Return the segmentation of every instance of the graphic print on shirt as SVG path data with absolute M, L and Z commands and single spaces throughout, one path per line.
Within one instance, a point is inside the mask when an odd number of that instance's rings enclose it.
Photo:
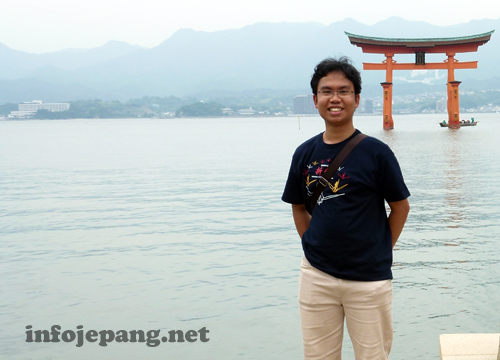
M 350 177 L 341 165 L 337 170 L 337 171 L 329 181 L 327 186 L 320 195 L 317 201 L 318 206 L 325 201 L 341 196 L 345 195 L 345 192 L 338 192 L 340 191 L 349 185 L 348 180 Z M 306 189 L 308 196 L 312 196 L 314 190 L 319 180 L 327 170 L 331 159 L 329 159 L 319 161 L 315 160 L 308 164 L 304 170 L 303 175 Z

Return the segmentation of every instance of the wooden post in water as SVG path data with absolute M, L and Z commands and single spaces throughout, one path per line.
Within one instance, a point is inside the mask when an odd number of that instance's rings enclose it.
M 390 130 L 394 128 L 394 122 L 392 116 L 392 82 L 383 82 L 381 84 L 383 88 L 383 130 Z
M 448 98 L 450 103 L 449 118 L 449 128 L 453 128 L 458 129 L 460 128 L 460 124 L 459 101 L 459 91 L 458 87 L 461 82 L 459 81 L 451 81 L 449 84 L 450 94 L 449 92 Z
M 445 62 L 447 62 L 448 68 L 447 96 L 448 104 L 448 120 L 449 128 L 460 128 L 459 98 L 458 86 L 460 82 L 457 83 L 454 76 L 455 54 L 454 52 L 450 52 L 446 54 L 448 58 Z

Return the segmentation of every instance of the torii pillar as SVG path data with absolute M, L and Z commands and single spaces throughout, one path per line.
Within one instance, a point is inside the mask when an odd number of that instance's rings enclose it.
M 394 122 L 392 116 L 392 82 L 383 82 L 381 84 L 383 88 L 383 126 L 384 130 L 389 130 L 394 128 Z
M 394 123 L 392 115 L 392 99 L 393 63 L 393 58 L 394 54 L 390 53 L 385 53 L 386 61 L 384 62 L 386 65 L 386 81 L 381 84 L 383 88 L 383 126 L 384 130 L 389 130 L 394 128 Z
M 363 52 L 370 53 L 385 54 L 386 60 L 381 63 L 363 63 L 363 70 L 386 70 L 386 81 L 381 84 L 383 88 L 383 129 L 388 130 L 395 128 L 392 116 L 392 70 L 424 70 L 437 69 L 448 70 L 447 92 L 448 104 L 448 128 L 460 128 L 459 97 L 459 87 L 460 81 L 455 81 L 454 69 L 477 69 L 477 61 L 461 62 L 455 59 L 456 53 L 473 52 L 477 51 L 479 46 L 485 44 L 490 40 L 493 30 L 487 33 L 455 38 L 425 39 L 378 38 L 356 35 L 345 32 L 352 44 L 361 47 Z M 426 53 L 445 53 L 448 58 L 441 63 L 426 63 L 425 58 Z M 411 54 L 415 53 L 415 63 L 398 63 L 392 59 L 395 54 Z
M 459 100 L 459 88 L 460 81 L 455 81 L 454 75 L 454 71 L 455 59 L 454 60 L 455 53 L 451 52 L 446 54 L 448 58 L 447 60 L 448 68 L 447 96 L 447 100 L 448 120 L 449 128 L 460 128 Z

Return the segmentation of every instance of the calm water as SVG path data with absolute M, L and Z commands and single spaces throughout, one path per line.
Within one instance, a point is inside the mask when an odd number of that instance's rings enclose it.
M 0 359 L 148 359 L 257 359 L 302 359 L 300 326 L 296 296 L 301 251 L 300 242 L 294 229 L 289 205 L 279 201 L 295 146 L 323 129 L 320 117 L 303 117 L 294 118 L 137 120 L 0 121 L 0 315 Z M 410 191 L 412 208 L 408 222 L 395 251 L 394 290 L 395 337 L 391 359 L 439 359 L 439 334 L 499 332 L 500 315 L 500 145 L 500 114 L 480 114 L 478 127 L 453 131 L 437 126 L 444 116 L 396 116 L 396 130 L 384 133 L 380 117 L 355 117 L 357 128 L 388 143 L 397 155 Z M 163 330 L 209 330 L 210 342 L 163 343 L 157 347 L 148 347 L 143 343 L 112 343 L 106 347 L 86 342 L 81 348 L 72 343 L 26 343 L 25 326 L 32 325 L 34 330 L 48 329 L 56 324 L 69 331 L 82 324 L 85 330 Z M 346 339 L 343 358 L 353 360 L 352 349 Z

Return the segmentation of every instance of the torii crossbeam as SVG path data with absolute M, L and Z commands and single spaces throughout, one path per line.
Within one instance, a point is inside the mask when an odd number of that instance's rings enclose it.
M 459 99 L 459 92 L 458 87 L 461 82 L 455 80 L 454 69 L 476 69 L 478 61 L 460 62 L 454 58 L 457 53 L 476 52 L 480 46 L 488 42 L 494 30 L 486 33 L 462 37 L 446 38 L 427 38 L 415 39 L 368 37 L 345 32 L 352 44 L 362 48 L 363 53 L 385 54 L 386 60 L 381 63 L 363 63 L 363 70 L 386 70 L 386 81 L 382 82 L 384 103 L 383 108 L 383 128 L 389 130 L 394 128 L 394 122 L 392 116 L 392 74 L 393 70 L 419 70 L 442 69 L 448 70 L 447 94 L 448 100 L 448 122 L 450 128 L 460 128 Z M 425 53 L 444 53 L 448 57 L 441 63 L 425 63 Z M 398 63 L 393 60 L 395 54 L 411 54 L 415 53 L 415 63 Z

